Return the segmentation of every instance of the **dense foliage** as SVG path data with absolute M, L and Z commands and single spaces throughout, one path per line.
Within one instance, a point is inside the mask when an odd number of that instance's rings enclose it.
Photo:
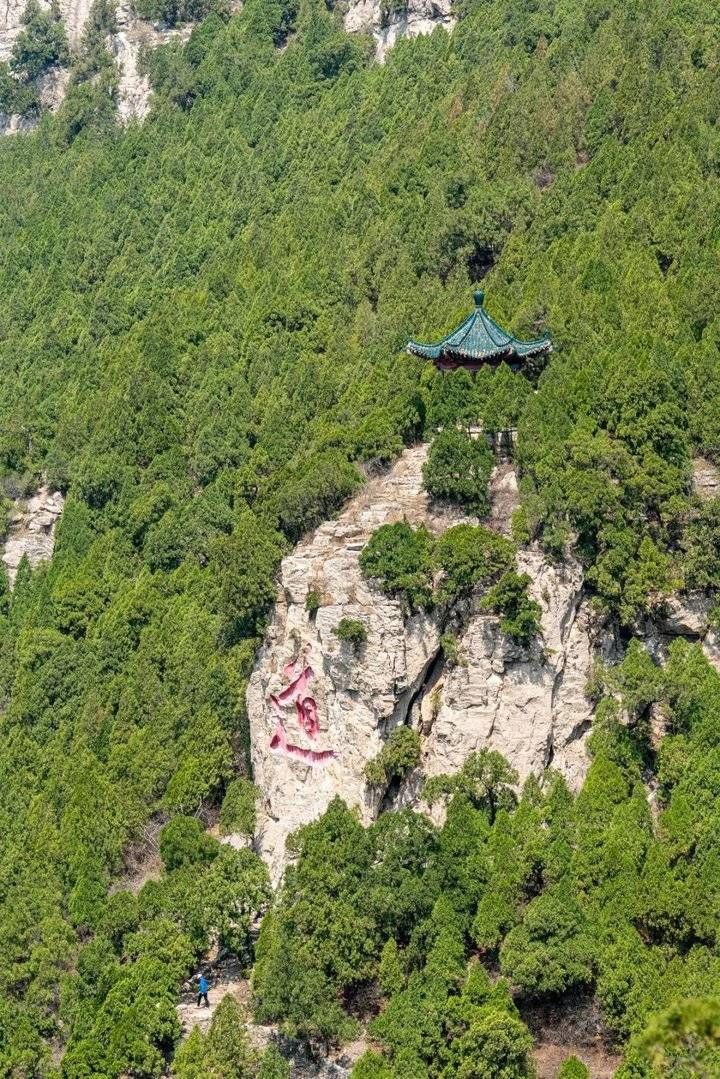
M 421 608 L 430 609 L 437 603 L 461 622 L 469 614 L 467 604 L 457 605 L 458 600 L 476 599 L 478 607 L 499 613 L 501 630 L 518 643 L 528 645 L 540 632 L 540 605 L 529 597 L 530 576 L 515 572 L 515 550 L 512 542 L 488 527 L 461 524 L 449 528 L 435 540 L 423 525 L 415 529 L 405 521 L 379 527 L 360 554 L 360 564 L 363 574 L 386 594 L 400 599 L 408 612 Z
M 153 825 L 218 805 L 248 757 L 244 688 L 284 550 L 357 488 L 363 476 L 423 434 L 473 418 L 492 428 L 517 425 L 524 508 L 517 534 L 536 537 L 554 554 L 574 543 L 600 606 L 631 627 L 674 587 L 717 589 L 718 509 L 690 497 L 690 455 L 720 453 L 720 402 L 717 238 L 719 146 L 718 14 L 708 1 L 468 0 L 456 31 L 397 45 L 382 68 L 372 63 L 370 41 L 346 36 L 325 3 L 249 0 L 237 16 L 213 10 L 185 44 L 172 44 L 149 59 L 157 99 L 147 123 L 122 131 L 113 124 L 115 83 L 102 42 L 113 14 L 98 4 L 63 108 L 33 135 L 0 144 L 0 480 L 8 497 L 33 488 L 42 474 L 68 495 L 51 566 L 33 573 L 23 564 L 13 592 L 0 591 L 0 1071 L 47 1076 L 62 1052 L 64 1076 L 159 1075 L 179 1038 L 175 996 L 212 938 L 251 962 L 250 922 L 269 896 L 265 872 L 249 852 L 206 847 L 185 823 L 164 835 L 170 864 L 136 896 L 126 888 L 125 859 Z M 472 1068 L 503 1044 L 510 1074 L 522 1074 L 528 1042 L 502 986 L 489 991 L 477 964 L 466 965 L 471 941 L 526 992 L 545 991 L 536 978 L 594 989 L 617 1036 L 632 1039 L 627 1074 L 637 1077 L 653 1054 L 683 1063 L 713 1023 L 709 997 L 718 986 L 716 850 L 718 680 L 681 645 L 660 682 L 632 652 L 622 673 L 641 729 L 648 701 L 662 700 L 673 724 L 656 760 L 644 737 L 612 728 L 613 688 L 591 776 L 575 802 L 557 782 L 544 794 L 529 786 L 516 810 L 493 813 L 473 793 L 455 792 L 442 831 L 411 815 L 386 817 L 366 832 L 339 807 L 299 841 L 303 853 L 263 931 L 256 973 L 257 1009 L 309 1037 L 335 1039 L 354 1027 L 340 995 L 387 973 L 388 1023 L 379 1030 L 386 1076 L 411 1052 L 412 1068 Z M 509 371 L 444 377 L 398 351 L 407 336 L 436 339 L 466 314 L 472 282 L 487 273 L 490 310 L 520 335 L 551 330 L 557 350 L 536 387 Z M 56 19 L 31 11 L 11 69 L 0 69 L 0 104 L 15 93 L 32 107 L 31 75 L 64 56 Z M 389 544 L 393 586 L 429 603 L 434 568 L 421 538 L 409 567 Z M 414 1046 L 391 1017 L 433 998 L 441 1002 Z M 522 632 L 528 617 L 509 578 L 497 605 Z M 233 790 L 225 818 L 251 824 L 247 791 Z M 697 1003 L 647 1029 L 650 1014 L 686 996 Z M 661 822 L 651 820 L 641 779 L 658 780 Z M 553 931 L 549 943 L 538 934 L 537 903 Z M 206 9 L 162 6 L 163 19 Z
M 357 1079 L 530 1075 L 528 1034 L 506 992 L 510 983 L 520 1000 L 589 992 L 599 1001 L 608 1027 L 631 1042 L 621 1079 L 669 1075 L 713 1074 L 718 1059 L 717 988 L 720 976 L 717 841 L 718 829 L 717 774 L 720 679 L 697 647 L 677 641 L 664 671 L 634 653 L 614 670 L 592 743 L 593 762 L 583 790 L 574 798 L 560 777 L 550 775 L 543 791 L 533 778 L 515 795 L 517 776 L 497 752 L 472 754 L 459 774 L 429 779 L 423 797 L 447 802 L 447 819 L 440 829 L 410 811 L 386 813 L 366 830 L 338 799 L 321 820 L 301 830 L 296 841 L 298 864 L 289 871 L 273 911 L 263 924 L 254 979 L 257 1013 L 313 1040 L 334 1041 L 353 1032 L 353 1010 L 373 992 L 376 1013 L 369 1030 L 384 1050 L 366 1055 L 353 1071 Z M 631 731 L 617 720 L 618 697 L 628 712 L 647 717 L 639 698 L 663 708 L 670 728 L 659 753 L 660 815 L 655 823 L 643 784 L 650 752 L 644 718 Z M 583 1076 L 583 1065 L 570 1061 L 562 1075 Z M 490 981 L 485 970 L 500 971 L 506 980 Z
M 452 429 L 439 433 L 433 442 L 423 470 L 424 487 L 432 497 L 460 504 L 473 513 L 483 516 L 489 511 L 489 497 L 488 484 L 494 461 L 493 455 L 484 438 L 472 439 L 465 431 Z
M 385 789 L 392 780 L 402 778 L 419 763 L 421 752 L 421 736 L 409 726 L 403 725 L 392 730 L 381 750 L 374 758 L 368 761 L 365 767 L 365 775 L 371 785 Z

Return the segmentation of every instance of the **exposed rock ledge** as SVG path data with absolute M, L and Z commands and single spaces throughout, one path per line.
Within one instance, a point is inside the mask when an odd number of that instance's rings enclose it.
M 6 568 L 10 585 L 14 584 L 20 562 L 25 555 L 32 567 L 53 557 L 55 525 L 62 511 L 64 500 L 60 492 L 51 492 L 47 486 L 43 486 L 27 500 L 18 500 L 15 504 L 15 509 L 10 518 L 10 524 L 2 555 L 2 560 Z
M 134 118 L 143 119 L 149 110 L 151 89 L 148 77 L 139 71 L 142 50 L 156 48 L 173 40 L 187 41 L 193 29 L 193 23 L 170 28 L 143 20 L 135 14 L 131 0 L 119 0 L 115 8 L 116 32 L 107 38 L 106 45 L 117 64 L 118 72 L 117 100 L 119 117 L 122 123 Z M 9 60 L 15 40 L 22 28 L 22 17 L 27 0 L 0 0 L 0 61 Z M 72 53 L 78 53 L 83 32 L 92 4 L 91 0 L 58 0 L 58 9 L 65 27 Z M 40 81 L 38 88 L 43 109 L 55 112 L 63 101 L 69 79 L 69 70 L 53 67 Z M 23 116 L 0 114 L 0 135 L 30 132 L 40 120 L 36 115 Z M 240 8 L 240 0 L 232 0 L 231 10 Z M 49 10 L 49 0 L 40 0 L 41 6 Z
M 452 0 L 408 0 L 407 5 L 401 6 L 379 0 L 350 0 L 343 18 L 344 26 L 348 32 L 371 33 L 376 43 L 376 54 L 380 62 L 384 60 L 388 51 L 401 38 L 411 38 L 430 33 L 438 26 L 443 26 L 449 31 L 455 26 L 456 20 L 453 14 Z
M 140 56 L 144 50 L 156 48 L 173 40 L 186 41 L 192 32 L 193 24 L 168 27 L 136 17 L 131 0 L 118 0 L 115 10 L 117 31 L 108 37 L 106 44 L 117 65 L 119 77 L 117 95 L 118 115 L 121 122 L 144 118 L 149 111 L 151 90 L 148 77 L 140 72 Z M 452 9 L 452 0 L 408 0 L 405 5 L 388 4 L 381 0 L 339 0 L 346 31 L 372 34 L 376 44 L 376 55 L 382 62 L 391 47 L 401 38 L 411 38 L 430 33 L 438 25 L 451 31 L 456 22 Z M 10 59 L 14 42 L 22 28 L 22 16 L 28 0 L 0 0 L 0 62 Z M 57 0 L 57 8 L 65 26 L 72 53 L 78 52 L 93 0 Z M 69 70 L 56 68 L 44 75 L 38 87 L 43 110 L 56 111 L 64 98 L 69 79 Z M 40 121 L 37 115 L 19 116 L 0 113 L 0 136 L 31 132 Z M 242 0 L 231 0 L 230 9 L 237 12 L 242 5 Z M 39 0 L 41 7 L 50 10 L 50 0 Z
M 388 474 L 370 482 L 334 521 L 326 522 L 283 560 L 279 593 L 271 624 L 251 678 L 247 695 L 255 779 L 263 794 L 256 843 L 277 882 L 286 863 L 285 840 L 295 828 L 318 817 L 336 794 L 358 808 L 365 823 L 378 816 L 380 796 L 368 788 L 363 775 L 364 764 L 378 753 L 391 729 L 408 721 L 424 732 L 422 770 L 400 794 L 401 802 L 415 804 L 421 775 L 456 770 L 470 751 L 485 746 L 500 749 L 523 778 L 553 763 L 577 787 L 587 768 L 584 744 L 591 720 L 591 708 L 583 693 L 598 647 L 591 639 L 588 608 L 582 597 L 582 575 L 577 563 L 553 566 L 537 550 L 523 553 L 520 566 L 533 577 L 533 593 L 542 607 L 543 641 L 528 651 L 511 644 L 500 631 L 498 618 L 481 612 L 472 615 L 459 641 L 463 664 L 445 671 L 440 648 L 441 626 L 437 615 L 418 614 L 404 621 L 400 604 L 370 587 L 360 574 L 358 556 L 373 531 L 382 524 L 405 518 L 439 533 L 461 518 L 431 505 L 422 489 L 422 468 L 428 449 L 424 445 L 407 451 Z M 307 663 L 315 674 L 309 690 L 317 703 L 319 729 L 312 741 L 290 707 L 285 709 L 287 745 L 270 746 L 277 723 L 270 700 Z M 369 638 L 357 655 L 332 632 L 343 617 L 362 620 Z M 497 528 L 507 524 L 507 496 L 513 485 L 506 469 L 497 469 L 495 487 L 505 498 L 504 513 L 495 520 Z M 314 617 L 306 611 L 306 597 L 313 590 L 321 603 Z M 282 669 L 299 656 L 300 660 L 292 676 Z M 307 750 L 324 758 L 309 764 Z
M 720 497 L 720 470 L 713 462 L 698 456 L 693 462 L 693 490 L 700 498 L 707 500 Z

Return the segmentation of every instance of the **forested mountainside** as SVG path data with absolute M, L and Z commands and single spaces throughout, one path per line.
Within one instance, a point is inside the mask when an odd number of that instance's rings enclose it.
M 663 667 L 633 638 L 673 591 L 713 597 L 720 581 L 720 501 L 697 501 L 691 488 L 692 458 L 719 456 L 720 14 L 710 0 L 461 0 L 456 29 L 398 44 L 378 67 L 370 38 L 347 36 L 340 11 L 317 1 L 249 0 L 238 15 L 212 11 L 189 38 L 151 56 L 154 103 L 144 126 L 116 127 L 112 94 L 102 78 L 85 78 L 34 134 L 0 143 L 0 467 L 6 519 L 14 500 L 44 485 L 66 496 L 51 563 L 32 571 L 26 562 L 0 600 L 0 1073 L 11 1076 L 283 1076 L 284 1063 L 273 1051 L 261 1061 L 248 1049 L 231 1008 L 179 1047 L 178 990 L 216 941 L 254 972 L 254 1013 L 321 1048 L 352 1036 L 368 1020 L 374 1048 L 354 1068 L 356 1079 L 531 1076 L 531 1038 L 521 1016 L 525 1003 L 586 995 L 626 1056 L 621 1076 L 718 1074 L 720 679 L 696 646 L 680 640 Z M 281 556 L 405 446 L 467 419 L 516 428 L 522 507 L 514 526 L 516 544 L 538 543 L 550 559 L 579 558 L 597 617 L 615 624 L 626 656 L 587 687 L 597 704 L 590 773 L 576 799 L 556 775 L 515 795 L 512 770 L 495 756 L 476 757 L 432 793 L 449 804 L 443 828 L 406 809 L 364 828 L 340 802 L 294 840 L 298 859 L 273 900 L 264 863 L 203 831 L 218 816 L 226 832 L 253 832 L 245 688 L 268 615 Z M 483 277 L 493 315 L 526 338 L 550 331 L 556 349 L 536 386 L 509 372 L 446 375 L 398 351 L 408 337 L 435 341 L 464 317 L 472 285 Z M 404 536 L 414 553 L 399 588 L 430 604 L 430 541 Z M 127 865 L 162 824 L 161 866 L 141 889 Z

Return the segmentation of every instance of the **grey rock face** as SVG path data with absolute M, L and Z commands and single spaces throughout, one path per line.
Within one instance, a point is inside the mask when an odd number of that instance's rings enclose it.
M 704 458 L 698 457 L 693 462 L 693 490 L 700 498 L 709 499 L 720 497 L 720 470 L 716 465 Z
M 2 554 L 2 560 L 5 566 L 11 586 L 13 585 L 21 559 L 26 555 L 31 566 L 35 566 L 41 562 L 51 558 L 54 548 L 54 535 L 56 522 L 62 511 L 64 500 L 60 492 L 51 492 L 47 486 L 40 488 L 30 499 L 17 501 L 10 519 L 10 525 Z
M 532 773 L 539 775 L 551 764 L 576 788 L 582 780 L 588 767 L 584 744 L 592 720 L 592 708 L 584 693 L 591 671 L 595 651 L 591 642 L 589 610 L 582 599 L 582 572 L 576 562 L 553 566 L 537 551 L 527 551 L 518 558 L 519 570 L 532 576 L 531 593 L 541 606 L 542 638 L 526 648 L 516 645 L 502 633 L 497 617 L 481 612 L 472 615 L 458 641 L 459 663 L 447 669 L 434 687 L 426 705 L 422 723 L 427 735 L 424 742 L 422 768 L 428 776 L 458 771 L 469 753 L 486 747 L 500 751 L 517 771 L 521 781 Z
M 5 62 L 9 60 L 15 39 L 22 29 L 22 17 L 26 4 L 26 0 L 0 0 L 0 62 Z
M 144 50 L 157 47 L 173 40 L 184 42 L 188 40 L 193 28 L 191 24 L 171 28 L 165 28 L 138 18 L 130 0 L 120 0 L 116 10 L 116 33 L 109 38 L 107 43 L 109 50 L 117 62 L 119 73 L 118 98 L 118 114 L 121 122 L 125 123 L 132 119 L 143 119 L 149 111 L 151 90 L 148 74 L 140 72 L 140 57 Z
M 702 593 L 690 593 L 670 596 L 664 603 L 660 611 L 652 618 L 647 620 L 640 630 L 646 648 L 657 662 L 664 663 L 667 659 L 669 647 L 676 638 L 682 637 L 694 643 L 699 643 L 710 663 L 720 672 L 720 634 L 710 623 L 710 616 L 714 601 L 709 595 Z
M 277 881 L 286 861 L 285 841 L 290 832 L 320 815 L 336 794 L 358 809 L 366 823 L 378 813 L 377 796 L 367 788 L 362 769 L 379 752 L 391 728 L 404 721 L 413 696 L 439 647 L 439 628 L 435 617 L 419 613 L 405 622 L 400 603 L 379 593 L 364 580 L 359 570 L 359 555 L 372 533 L 381 525 L 405 519 L 439 532 L 461 519 L 451 512 L 433 511 L 422 488 L 421 474 L 427 447 L 409 449 L 388 475 L 369 482 L 336 520 L 325 523 L 283 560 L 279 593 L 274 616 L 249 684 L 247 699 L 251 731 L 254 778 L 264 795 L 256 842 Z M 289 746 L 304 752 L 333 754 L 317 764 L 282 746 L 270 747 L 278 722 L 271 700 L 291 679 L 282 669 L 299 656 L 296 672 L 309 666 L 314 674 L 307 690 L 316 702 L 319 730 L 311 738 L 298 720 L 293 703 L 281 709 Z M 367 642 L 357 652 L 333 633 L 343 617 L 361 621 L 367 630 Z M 314 617 L 305 608 L 309 592 L 316 592 L 321 606 Z
M 187 41 L 194 25 L 190 24 L 170 28 L 140 19 L 135 13 L 131 0 L 118 0 L 116 8 L 116 32 L 107 38 L 106 45 L 118 68 L 118 114 L 121 122 L 125 123 L 134 118 L 141 119 L 148 113 L 151 93 L 149 79 L 140 69 L 140 55 L 143 50 L 155 48 L 172 40 Z M 9 59 L 15 39 L 22 29 L 22 16 L 27 0 L 0 0 L 0 61 Z M 58 9 L 64 23 L 71 50 L 76 53 L 80 48 L 82 36 L 92 4 L 92 0 L 58 0 Z M 55 68 L 49 71 L 40 81 L 39 90 L 43 108 L 54 111 L 62 104 L 69 79 L 68 70 Z M 0 135 L 28 132 L 38 125 L 37 116 L 23 117 L 0 114 Z M 231 0 L 231 10 L 237 10 L 241 5 L 240 0 Z M 48 0 L 40 0 L 41 5 L 49 10 Z
M 439 643 L 443 628 L 439 614 L 417 614 L 405 620 L 399 603 L 383 595 L 361 577 L 358 559 L 364 545 L 378 526 L 405 518 L 438 534 L 463 518 L 431 505 L 422 489 L 422 467 L 428 447 L 409 449 L 386 476 L 370 481 L 335 520 L 325 523 L 284 559 L 275 611 L 247 693 L 255 781 L 264 794 L 255 842 L 277 882 L 287 861 L 285 842 L 290 832 L 320 815 L 338 794 L 368 822 L 379 814 L 383 793 L 367 787 L 364 765 L 380 751 L 391 729 L 408 722 L 424 734 L 421 770 L 393 795 L 396 804 L 418 804 L 417 794 L 422 776 L 457 770 L 471 751 L 487 746 L 502 751 L 523 778 L 552 764 L 576 787 L 588 768 L 583 744 L 593 715 L 583 692 L 598 646 L 591 641 L 589 609 L 582 596 L 582 573 L 576 562 L 554 566 L 537 550 L 522 553 L 519 568 L 533 577 L 532 591 L 542 608 L 543 640 L 524 650 L 502 634 L 497 617 L 472 611 L 458 640 L 462 663 L 446 668 Z M 367 643 L 356 651 L 333 633 L 342 617 L 360 620 L 367 630 Z M 307 668 L 302 691 L 315 701 L 318 730 L 304 720 L 293 699 L 292 685 Z M 512 495 L 494 524 L 503 528 L 514 503 L 514 479 L 501 467 L 493 477 L 493 490 Z M 315 592 L 321 604 L 314 617 L 305 608 L 309 592 Z
M 430 33 L 439 25 L 451 30 L 457 21 L 452 13 L 452 0 L 408 0 L 406 6 L 396 7 L 392 10 L 378 0 L 350 0 L 344 15 L 344 27 L 349 32 L 371 33 L 376 43 L 376 56 L 382 62 L 388 51 L 400 38 L 411 38 Z

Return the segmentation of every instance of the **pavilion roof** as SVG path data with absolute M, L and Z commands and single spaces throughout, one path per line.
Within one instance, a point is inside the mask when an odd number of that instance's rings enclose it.
M 504 359 L 513 360 L 523 359 L 552 350 L 552 341 L 546 336 L 528 341 L 521 341 L 500 327 L 484 309 L 484 291 L 475 291 L 475 309 L 458 327 L 436 344 L 427 344 L 409 340 L 405 350 L 412 354 L 437 361 L 446 360 L 460 362 L 500 362 Z

